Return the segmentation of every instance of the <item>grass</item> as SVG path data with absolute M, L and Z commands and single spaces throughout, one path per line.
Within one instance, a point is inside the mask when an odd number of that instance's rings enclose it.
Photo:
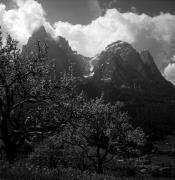
M 116 177 L 117 172 L 114 172 L 115 176 L 100 175 L 95 173 L 83 172 L 70 168 L 67 169 L 60 167 L 56 169 L 49 169 L 45 167 L 40 168 L 35 165 L 30 165 L 26 162 L 18 163 L 13 164 L 15 165 L 11 165 L 1 162 L 0 160 L 0 180 L 171 180 L 175 179 L 175 178 L 169 178 L 161 177 L 156 178 L 150 177 L 143 177 L 139 176 L 131 177 Z M 153 164 L 159 164 L 163 163 L 166 164 L 166 163 L 174 165 L 175 156 L 164 155 L 160 155 L 158 154 L 154 156 L 152 160 Z M 166 150 L 164 147 L 168 148 L 171 144 L 171 149 L 172 147 L 172 142 L 168 139 L 169 140 L 166 139 L 159 144 L 159 149 L 160 149 L 164 148 Z M 174 144 L 174 140 L 173 138 L 173 142 Z M 110 175 L 113 173 L 109 173 Z M 175 147 L 175 146 L 173 146 L 174 149 Z
M 70 168 L 67 169 L 63 168 L 52 169 L 44 168 L 40 169 L 37 167 L 25 165 L 16 164 L 12 166 L 5 164 L 2 165 L 0 169 L 0 179 L 3 180 L 171 180 L 171 178 L 162 178 L 140 177 L 124 177 L 126 178 L 120 177 L 115 177 L 103 175 L 89 173 L 87 172 L 81 172 L 81 171 Z

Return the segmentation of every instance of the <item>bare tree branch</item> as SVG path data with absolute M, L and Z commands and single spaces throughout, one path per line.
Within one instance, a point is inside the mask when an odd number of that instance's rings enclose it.
M 11 111 L 17 108 L 17 107 L 26 103 L 36 103 L 37 102 L 36 99 L 31 98 L 31 99 L 26 100 L 22 101 L 21 102 L 14 105 L 10 110 Z
M 19 74 L 17 76 L 11 83 L 7 85 L 8 87 L 8 88 L 12 86 L 17 80 L 21 80 L 25 78 L 31 74 L 35 73 L 32 71 L 30 71 L 28 72 L 22 76 Z

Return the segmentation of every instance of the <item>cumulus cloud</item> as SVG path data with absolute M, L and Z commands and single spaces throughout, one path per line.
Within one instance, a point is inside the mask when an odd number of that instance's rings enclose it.
M 34 0 L 14 0 L 17 4 L 17 8 L 10 10 L 6 10 L 4 5 L 0 3 L 0 23 L 3 27 L 9 33 L 23 44 L 25 44 L 34 31 L 36 29 L 42 25 L 44 25 L 48 33 L 55 37 L 59 35 L 65 37 L 69 42 L 73 49 L 86 56 L 93 56 L 105 49 L 107 45 L 118 40 L 126 41 L 132 44 L 136 49 L 140 51 L 144 49 L 148 49 L 152 54 L 159 68 L 165 75 L 170 80 L 174 78 L 175 70 L 175 65 L 171 63 L 172 59 L 175 55 L 175 15 L 167 13 L 162 13 L 159 15 L 152 17 L 145 14 L 138 14 L 135 12 L 130 12 L 122 13 L 115 9 L 111 9 L 107 10 L 103 16 L 99 17 L 87 25 L 82 25 L 80 24 L 74 25 L 70 23 L 58 21 L 53 26 L 45 20 L 45 13 L 42 7 L 39 3 Z
M 175 54 L 172 58 L 172 61 L 175 62 Z
M 72 47 L 77 50 L 81 53 L 88 56 L 93 56 L 103 50 L 108 44 L 118 40 L 126 41 L 130 43 L 138 50 L 149 49 L 155 58 L 157 63 L 161 69 L 163 68 L 167 62 L 174 53 L 175 37 L 175 16 L 168 14 L 160 14 L 159 16 L 151 17 L 145 14 L 139 15 L 131 12 L 129 13 L 121 13 L 115 9 L 109 9 L 103 17 L 99 17 L 90 24 L 85 26 L 79 25 L 73 25 L 69 23 L 61 22 L 60 21 L 55 23 L 53 28 L 56 34 L 66 37 L 69 41 Z
M 168 65 L 164 70 L 164 76 L 170 81 L 174 84 L 175 84 L 175 54 L 171 59 L 171 61 Z
M 3 32 L 11 34 L 11 36 L 17 40 L 22 44 L 26 44 L 28 39 L 34 31 L 34 30 L 38 28 L 45 22 L 45 17 L 44 19 L 45 13 L 41 5 L 34 0 L 12 0 L 16 3 L 16 7 L 15 8 L 7 11 L 5 5 L 1 4 L 0 5 L 0 24 L 2 27 Z
M 56 34 L 59 35 L 66 37 L 69 41 L 72 47 L 82 54 L 86 55 L 87 56 L 93 56 L 98 53 L 102 51 L 108 44 L 120 39 L 129 42 L 134 42 L 134 40 L 128 28 L 127 27 L 125 21 L 123 24 L 123 18 L 118 11 L 114 10 L 108 10 L 105 16 L 97 18 L 96 20 L 92 21 L 92 23 L 88 25 L 73 25 L 69 23 L 61 22 L 60 21 L 55 23 L 53 28 L 54 28 Z
M 175 84 L 175 64 L 171 63 L 165 68 L 164 73 L 165 77 L 174 84 Z

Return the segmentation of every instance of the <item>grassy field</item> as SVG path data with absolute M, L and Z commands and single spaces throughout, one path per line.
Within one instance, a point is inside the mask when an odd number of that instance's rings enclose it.
M 15 168 L 13 169 L 7 169 L 0 172 L 0 179 L 3 180 L 173 180 L 173 178 L 161 178 L 143 177 L 120 177 L 116 177 L 94 174 L 90 174 L 86 172 L 84 173 L 78 172 L 80 171 L 67 169 L 61 171 L 59 170 L 42 171 L 32 172 L 26 169 L 22 168 Z
M 152 164 L 155 165 L 174 166 L 175 168 L 175 136 L 171 136 L 173 135 L 165 137 L 165 139 L 155 143 L 155 147 L 156 146 L 158 150 L 157 153 L 153 154 L 152 159 Z
M 27 166 L 22 166 L 18 164 L 12 166 L 6 165 L 4 165 L 0 164 L 2 165 L 0 169 L 0 180 L 172 180 L 175 178 L 165 178 L 157 177 L 159 178 L 147 177 L 140 176 L 130 177 L 115 177 L 111 176 L 101 175 L 95 173 L 81 172 L 81 171 L 70 168 L 66 169 L 65 168 L 61 168 L 53 169 L 53 170 L 45 168 L 39 169 L 39 168 L 26 165 Z
M 173 170 L 172 169 L 173 174 L 174 174 L 172 178 L 160 177 L 151 177 L 151 173 L 149 176 L 145 176 L 137 175 L 133 177 L 124 177 L 112 176 L 93 174 L 95 173 L 83 172 L 70 168 L 66 169 L 61 167 L 56 169 L 52 169 L 52 170 L 45 167 L 44 166 L 41 170 L 39 167 L 33 166 L 23 162 L 22 164 L 17 163 L 13 165 L 9 165 L 2 162 L 0 162 L 0 180 L 174 180 L 175 178 L 175 152 L 174 154 L 175 146 L 175 136 L 168 136 L 163 140 L 155 143 L 156 147 L 157 145 L 158 151 L 154 154 L 152 154 L 152 162 L 149 166 L 153 169 L 157 167 L 164 167 L 171 166 Z M 112 174 L 114 173 L 109 173 Z

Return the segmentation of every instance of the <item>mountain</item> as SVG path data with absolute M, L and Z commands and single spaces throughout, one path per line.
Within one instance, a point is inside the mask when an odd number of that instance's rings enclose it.
M 75 76 L 81 77 L 77 83 L 77 89 L 86 93 L 88 98 L 94 98 L 103 94 L 106 101 L 114 102 L 121 101 L 125 103 L 124 111 L 127 111 L 131 117 L 135 126 L 142 126 L 148 134 L 164 134 L 171 130 L 175 127 L 175 87 L 170 82 L 165 79 L 159 71 L 155 63 L 153 58 L 149 52 L 145 50 L 140 53 L 135 50 L 130 44 L 120 41 L 115 42 L 107 46 L 104 51 L 92 58 L 85 57 L 73 51 L 68 42 L 65 38 L 59 36 L 54 39 L 51 35 L 47 33 L 43 26 L 29 38 L 27 45 L 23 47 L 23 54 L 35 51 L 36 47 L 35 46 L 37 40 L 39 40 L 41 44 L 46 44 L 48 47 L 48 59 L 50 62 L 54 61 L 56 65 L 56 73 L 67 71 L 71 65 Z
M 141 83 L 155 80 L 156 81 L 162 81 L 163 79 L 162 75 L 161 74 L 154 63 L 153 59 L 149 53 L 150 52 L 143 52 L 140 54 L 129 44 L 125 42 L 119 41 L 116 42 L 111 44 L 106 47 L 105 51 L 104 51 L 97 57 L 93 59 L 94 69 L 93 68 L 94 74 L 94 78 L 97 79 L 101 78 L 101 80 L 107 80 L 111 79 L 111 81 L 115 82 L 116 85 L 121 86 L 123 85 L 129 87 L 133 87 L 141 85 Z
M 91 68 L 91 76 L 90 76 L 81 82 L 81 90 L 83 89 L 89 97 L 93 98 L 102 94 L 103 94 L 106 101 L 116 102 L 117 101 L 121 101 L 125 103 L 125 111 L 128 111 L 129 115 L 132 117 L 134 125 L 138 125 L 143 127 L 146 132 L 155 134 L 160 135 L 162 133 L 166 133 L 175 126 L 175 88 L 170 82 L 165 79 L 159 71 L 151 55 L 148 51 L 144 51 L 140 53 L 135 50 L 130 44 L 121 41 L 117 41 L 107 46 L 104 51 L 103 51 L 91 60 L 90 63 L 93 68 Z
M 147 73 L 147 76 L 149 76 L 149 79 L 157 81 L 163 80 L 163 78 L 154 61 L 154 60 L 149 51 L 145 50 L 141 52 L 140 55 L 142 61 L 144 65 L 145 69 Z
M 43 26 L 33 33 L 33 34 L 29 39 L 27 45 L 23 46 L 23 50 L 22 53 L 25 54 L 33 51 L 34 53 L 36 50 L 36 42 L 39 41 L 41 45 L 47 45 L 48 49 L 48 59 L 50 62 L 54 62 L 56 66 L 56 72 L 58 73 L 67 71 L 70 67 L 71 65 L 74 75 L 78 76 L 82 76 L 88 73 L 89 73 L 89 71 L 88 67 L 89 63 L 88 62 L 90 58 L 88 58 L 78 54 L 74 51 L 73 51 L 68 42 L 66 39 L 60 36 L 59 36 L 54 39 L 50 34 L 46 32 L 45 28 Z
M 148 51 L 144 51 L 140 53 L 135 50 L 130 44 L 120 41 L 111 44 L 107 46 L 105 50 L 100 54 L 91 60 L 91 64 L 93 65 L 93 71 L 92 69 L 93 76 L 91 81 L 95 81 L 97 83 L 106 83 L 111 84 L 112 88 L 130 89 L 138 91 L 144 91 L 142 92 L 148 91 L 154 93 L 163 93 L 172 92 L 168 95 L 173 94 L 174 90 L 174 86 L 163 77 L 159 71 L 151 55 Z

